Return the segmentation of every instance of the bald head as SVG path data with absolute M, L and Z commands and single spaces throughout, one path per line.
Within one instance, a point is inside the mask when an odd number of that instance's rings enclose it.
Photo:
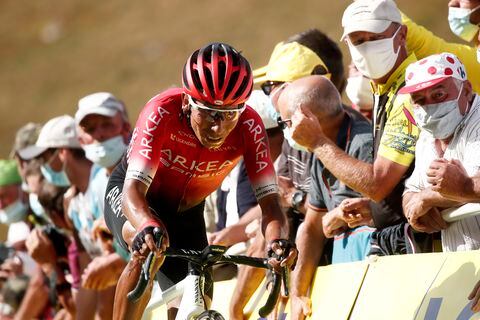
M 307 107 L 320 120 L 327 120 L 338 116 L 343 110 L 340 94 L 331 81 L 324 77 L 315 75 L 302 78 L 295 81 L 286 86 L 279 97 L 278 102 L 278 106 L 282 119 L 289 119 L 296 109 L 302 106 Z

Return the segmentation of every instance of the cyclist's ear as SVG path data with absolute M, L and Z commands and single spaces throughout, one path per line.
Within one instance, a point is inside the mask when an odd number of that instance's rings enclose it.
M 182 112 L 180 116 L 185 116 L 188 118 L 190 114 L 190 105 L 188 101 L 188 97 L 187 94 L 183 93 L 182 92 L 181 98 L 182 96 Z

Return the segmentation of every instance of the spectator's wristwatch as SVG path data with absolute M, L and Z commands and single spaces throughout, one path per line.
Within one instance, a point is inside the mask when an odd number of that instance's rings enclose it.
M 292 204 L 292 208 L 297 211 L 300 211 L 300 207 L 302 206 L 304 202 L 306 197 L 306 193 L 304 191 L 298 190 L 293 193 L 291 202 Z

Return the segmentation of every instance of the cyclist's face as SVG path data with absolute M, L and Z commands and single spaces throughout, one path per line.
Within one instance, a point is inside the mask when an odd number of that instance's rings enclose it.
M 189 103 L 187 95 L 184 95 L 184 105 L 189 105 L 190 111 L 190 122 L 193 130 L 196 136 L 203 146 L 210 148 L 218 148 L 223 144 L 230 133 L 235 127 L 240 116 L 240 112 L 220 112 L 216 113 L 208 110 L 204 110 L 200 108 L 194 107 Z

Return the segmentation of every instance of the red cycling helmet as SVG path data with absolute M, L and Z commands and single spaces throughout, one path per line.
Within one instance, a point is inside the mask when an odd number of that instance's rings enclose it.
M 196 50 L 188 59 L 183 70 L 183 86 L 184 92 L 196 100 L 208 104 L 215 106 L 225 106 L 238 105 L 243 103 L 247 100 L 251 93 L 253 85 L 253 75 L 248 61 L 237 51 L 229 45 L 222 43 L 213 43 Z

